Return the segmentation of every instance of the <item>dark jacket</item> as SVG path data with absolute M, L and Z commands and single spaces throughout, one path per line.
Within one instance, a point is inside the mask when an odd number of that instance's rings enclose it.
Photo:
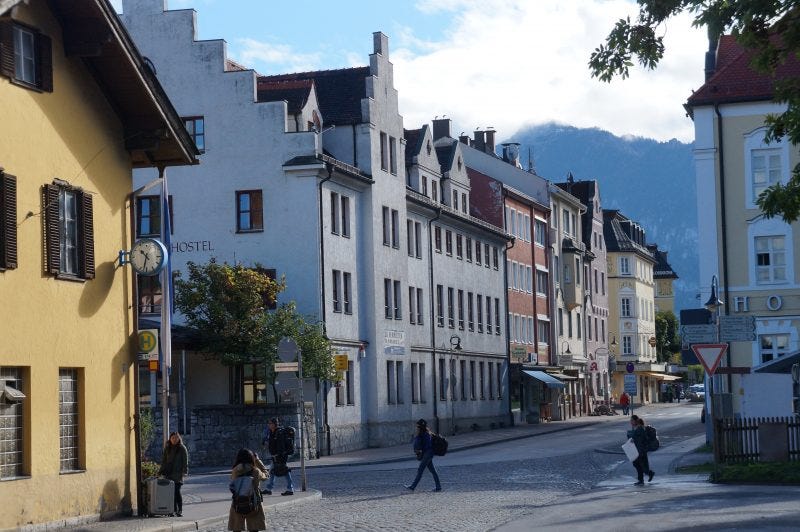
M 278 427 L 276 431 L 270 431 L 267 438 L 267 443 L 269 452 L 272 457 L 274 462 L 281 463 L 285 463 L 290 455 L 289 449 L 286 448 L 286 442 L 282 427 Z
M 426 430 L 415 436 L 413 443 L 413 448 L 415 452 L 423 453 L 427 451 L 432 451 L 432 440 L 431 433 L 427 430 Z
M 185 446 L 181 443 L 174 446 L 168 442 L 163 452 L 159 474 L 173 481 L 182 483 L 185 477 L 188 473 L 188 452 Z
M 637 426 L 632 432 L 632 438 L 640 455 L 647 454 L 647 437 L 644 426 Z

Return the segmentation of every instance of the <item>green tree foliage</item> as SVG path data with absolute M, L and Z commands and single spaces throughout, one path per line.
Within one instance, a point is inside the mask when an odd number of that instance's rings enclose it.
M 674 354 L 680 352 L 681 348 L 681 344 L 679 336 L 678 321 L 673 312 L 669 311 L 661 311 L 656 313 L 655 321 L 656 335 L 657 358 L 659 362 L 670 362 Z
M 672 17 L 685 11 L 694 15 L 693 25 L 697 27 L 706 26 L 710 35 L 732 34 L 742 46 L 753 51 L 752 65 L 757 70 L 770 75 L 788 57 L 800 55 L 800 5 L 797 1 L 779 0 L 638 0 L 639 16 L 633 23 L 630 18 L 618 20 L 603 44 L 599 45 L 591 55 L 589 65 L 592 76 L 608 83 L 616 77 L 627 78 L 635 60 L 646 69 L 655 69 L 665 53 L 664 40 L 666 22 Z M 767 142 L 787 138 L 794 146 L 800 142 L 800 78 L 793 77 L 775 80 L 775 101 L 787 104 L 787 110 L 781 114 L 769 115 L 765 121 L 768 128 L 765 138 Z M 793 169 L 792 176 L 786 184 L 775 184 L 760 194 L 757 203 L 766 218 L 781 216 L 786 223 L 796 221 L 800 215 L 800 164 Z M 770 38 L 780 34 L 780 39 Z
M 269 310 L 269 306 L 285 288 L 285 280 L 276 281 L 270 278 L 260 266 L 250 268 L 239 265 L 218 264 L 213 258 L 207 264 L 199 265 L 191 262 L 187 264 L 188 278 L 176 281 L 176 308 L 185 316 L 188 326 L 197 332 L 202 351 L 228 365 L 263 362 L 270 369 L 277 359 L 277 347 L 281 338 L 289 336 L 296 341 L 303 354 L 304 377 L 330 379 L 335 375 L 329 342 L 325 336 L 322 325 L 298 313 L 294 303 L 284 304 L 274 310 Z M 274 373 L 267 371 L 270 380 L 274 382 Z

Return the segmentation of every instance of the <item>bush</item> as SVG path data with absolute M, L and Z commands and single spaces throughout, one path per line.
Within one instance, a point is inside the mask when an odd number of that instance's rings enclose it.
M 141 464 L 142 474 L 142 478 L 145 479 L 158 476 L 158 472 L 160 468 L 160 464 L 153 461 L 147 460 L 143 460 Z
M 156 429 L 154 417 L 151 409 L 147 408 L 140 410 L 139 427 L 139 433 L 142 456 L 141 458 L 145 459 L 147 450 L 153 442 L 156 434 Z
M 725 483 L 754 483 L 777 484 L 789 484 L 800 485 L 800 463 L 796 462 L 765 462 L 761 463 L 741 464 L 732 464 L 720 466 L 719 475 L 714 481 Z

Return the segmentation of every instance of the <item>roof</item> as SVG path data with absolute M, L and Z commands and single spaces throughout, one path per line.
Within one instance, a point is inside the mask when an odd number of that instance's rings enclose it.
M 555 183 L 555 185 L 571 194 L 580 200 L 581 203 L 587 207 L 585 211 L 582 215 L 582 239 L 589 251 L 593 248 L 592 230 L 593 232 L 592 221 L 594 214 L 593 209 L 589 208 L 591 201 L 596 194 L 597 184 L 596 180 L 587 180 L 575 181 L 571 179 L 563 183 Z M 571 172 L 569 177 L 572 178 Z
M 617 210 L 603 209 L 603 232 L 607 251 L 612 252 L 634 252 L 647 259 L 655 262 L 654 254 L 643 245 L 635 241 L 626 231 L 623 225 L 632 224 L 636 223 L 629 219 Z
M 800 351 L 795 351 L 795 352 L 783 355 L 770 361 L 753 368 L 753 373 L 790 373 L 794 364 L 800 363 Z
M 455 158 L 456 148 L 458 144 L 457 140 L 447 137 L 442 137 L 434 142 L 434 146 L 441 169 L 443 175 L 451 170 L 453 166 L 453 162 Z
M 198 151 L 179 116 L 146 60 L 142 57 L 116 13 L 107 0 L 89 0 L 78 2 L 67 0 L 54 0 L 48 3 L 62 26 L 64 48 L 67 56 L 83 62 L 108 100 L 124 127 L 125 146 L 130 155 L 133 168 L 146 167 L 196 164 Z M 6 2 L 1 7 L 6 8 Z
M 309 79 L 305 80 L 269 81 L 258 82 L 257 101 L 262 102 L 286 101 L 289 114 L 298 114 L 306 104 L 314 84 L 313 80 Z
M 316 71 L 258 77 L 258 91 L 263 87 L 270 87 L 272 83 L 305 80 L 313 80 L 318 101 L 325 126 L 332 125 L 360 123 L 362 121 L 361 102 L 366 96 L 366 78 L 371 75 L 369 67 L 357 67 L 345 69 Z
M 765 74 L 754 69 L 750 64 L 755 52 L 740 45 L 732 35 L 723 35 L 719 41 L 716 54 L 716 69 L 712 76 L 696 91 L 688 98 L 687 107 L 694 107 L 719 103 L 730 103 L 765 100 L 771 100 L 774 96 L 774 85 L 776 80 L 796 77 L 800 76 L 800 59 L 793 53 L 788 54 L 785 60 L 778 66 L 773 74 Z
M 671 267 L 667 259 L 668 252 L 661 250 L 659 250 L 657 244 L 648 244 L 647 247 L 654 255 L 656 263 L 654 267 L 654 278 L 659 279 L 665 279 L 669 278 L 674 279 L 680 278 L 677 274 Z
M 424 128 L 429 127 L 425 124 L 422 128 L 410 130 L 404 128 L 404 138 L 406 141 L 406 149 L 405 151 L 406 165 L 409 166 L 413 164 L 413 158 L 419 154 L 422 148 L 422 143 L 425 136 L 424 133 Z

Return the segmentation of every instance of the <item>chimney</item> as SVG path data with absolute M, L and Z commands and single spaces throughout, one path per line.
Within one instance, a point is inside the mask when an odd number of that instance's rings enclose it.
M 474 140 L 473 147 L 478 150 L 485 151 L 485 145 L 486 147 L 485 138 L 485 131 L 475 130 L 474 133 Z
M 486 138 L 486 143 L 485 148 L 486 152 L 490 154 L 495 155 L 495 135 L 496 131 L 492 128 L 488 128 L 485 132 Z
M 468 135 L 465 135 L 463 134 L 459 136 L 459 141 L 464 144 L 468 146 L 470 145 L 470 139 Z
M 500 145 L 503 147 L 502 154 L 503 161 L 504 161 L 517 167 L 520 168 L 519 155 L 519 143 L 504 143 Z
M 716 59 L 719 36 L 715 32 L 713 35 L 710 27 L 708 31 L 709 46 L 708 50 L 705 54 L 705 81 L 708 81 L 714 74 L 716 70 Z
M 442 119 L 435 118 L 433 121 L 433 137 L 434 141 L 444 137 L 450 137 L 450 126 L 451 120 L 446 118 L 440 118 Z

